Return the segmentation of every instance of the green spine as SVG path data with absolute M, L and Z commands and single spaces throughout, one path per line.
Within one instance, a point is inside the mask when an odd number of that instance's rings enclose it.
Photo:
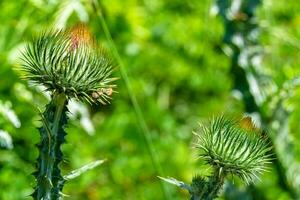
M 59 166 L 60 162 L 63 160 L 61 148 L 62 145 L 65 141 L 66 131 L 65 133 L 64 128 L 68 120 L 67 115 L 67 100 L 65 94 L 61 93 L 54 93 L 50 102 L 46 107 L 46 109 L 42 115 L 43 126 L 38 129 L 40 133 L 40 142 L 37 146 L 39 151 L 39 155 L 36 164 L 37 170 L 34 174 L 37 181 L 37 185 L 33 194 L 32 195 L 34 199 L 39 200 L 56 200 L 60 198 L 60 193 L 64 185 L 60 183 L 64 181 Z

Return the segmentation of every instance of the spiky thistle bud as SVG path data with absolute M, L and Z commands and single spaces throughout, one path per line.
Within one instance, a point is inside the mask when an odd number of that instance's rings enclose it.
M 113 89 L 116 86 L 111 83 L 116 79 L 111 77 L 113 66 L 112 60 L 103 48 L 98 47 L 87 30 L 83 25 L 81 25 L 65 31 L 54 31 L 43 34 L 36 39 L 31 43 L 27 45 L 22 57 L 23 62 L 23 66 L 22 70 L 25 78 L 38 84 L 44 85 L 49 91 L 63 93 L 69 98 L 84 99 L 91 103 L 99 102 L 103 104 L 109 103 Z
M 262 135 L 259 129 L 255 127 L 250 117 L 246 117 L 240 120 L 231 120 L 224 117 L 218 117 L 211 120 L 211 121 L 208 127 L 201 126 L 202 132 L 197 134 L 198 138 L 196 146 L 200 151 L 200 157 L 210 165 L 219 170 L 224 174 L 231 174 L 239 177 L 248 184 L 256 179 L 260 174 L 266 170 L 266 166 L 271 160 L 269 152 L 271 150 L 265 139 Z

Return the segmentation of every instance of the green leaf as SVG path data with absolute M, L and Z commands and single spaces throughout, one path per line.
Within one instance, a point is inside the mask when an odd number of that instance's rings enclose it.
M 187 184 L 181 181 L 178 181 L 177 179 L 170 177 L 166 178 L 158 176 L 158 178 L 166 182 L 177 186 L 181 188 L 185 189 L 189 191 L 191 191 L 191 187 Z
M 107 160 L 103 159 L 105 160 L 97 160 L 87 164 L 78 169 L 72 171 L 68 174 L 64 176 L 63 176 L 66 181 L 68 181 L 74 179 L 79 176 L 88 171 L 91 170 L 104 163 Z

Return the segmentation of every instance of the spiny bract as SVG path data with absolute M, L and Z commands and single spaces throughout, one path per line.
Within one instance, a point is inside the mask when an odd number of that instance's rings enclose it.
M 238 176 L 248 184 L 256 179 L 262 172 L 266 170 L 266 164 L 270 162 L 270 148 L 267 143 L 265 138 L 262 137 L 258 129 L 253 126 L 249 127 L 250 126 L 245 127 L 245 118 L 237 121 L 226 119 L 223 117 L 216 117 L 218 118 L 212 119 L 208 127 L 201 126 L 201 133 L 197 133 L 198 139 L 196 147 L 201 150 L 200 157 L 204 159 L 209 164 L 218 169 L 226 174 L 230 174 Z
M 108 54 L 101 48 L 99 48 L 93 43 L 92 38 L 84 26 L 78 26 L 72 29 L 64 31 L 55 31 L 44 33 L 27 45 L 25 50 L 22 54 L 22 69 L 25 78 L 39 84 L 44 85 L 47 89 L 49 91 L 61 93 L 62 91 L 69 98 L 74 97 L 78 99 L 84 99 L 91 103 L 99 102 L 103 104 L 109 103 L 114 85 L 110 84 L 116 79 L 110 77 L 113 69 L 113 64 Z

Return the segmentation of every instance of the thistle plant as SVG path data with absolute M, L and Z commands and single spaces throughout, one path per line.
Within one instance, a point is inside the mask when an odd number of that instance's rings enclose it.
M 247 117 L 240 120 L 235 120 L 227 119 L 223 116 L 212 119 L 208 126 L 201 126 L 201 133 L 195 133 L 198 139 L 195 147 L 199 150 L 199 158 L 205 161 L 207 165 L 211 166 L 212 170 L 212 174 L 208 177 L 196 176 L 193 179 L 191 185 L 172 179 L 162 178 L 166 181 L 188 190 L 191 195 L 191 200 L 211 200 L 217 198 L 224 184 L 226 177 L 231 176 L 238 176 L 244 183 L 248 184 L 259 178 L 259 175 L 267 169 L 267 164 L 271 161 L 270 152 L 271 149 L 267 143 L 265 138 L 261 135 L 260 130 L 253 125 L 251 118 Z
M 37 182 L 34 193 L 32 195 L 34 199 L 53 200 L 59 199 L 65 182 L 65 180 L 61 173 L 59 165 L 63 159 L 63 154 L 61 150 L 61 146 L 65 141 L 66 132 L 64 130 L 68 120 L 67 114 L 68 110 L 67 107 L 68 101 L 72 98 L 82 101 L 86 101 L 90 103 L 95 103 L 108 104 L 115 86 L 111 83 L 115 80 L 111 76 L 113 68 L 113 64 L 109 56 L 103 49 L 98 47 L 84 26 L 78 26 L 72 29 L 63 31 L 55 31 L 44 33 L 32 41 L 26 48 L 22 55 L 23 62 L 22 67 L 23 77 L 36 84 L 43 85 L 51 94 L 51 99 L 45 110 L 41 115 L 42 121 L 42 127 L 38 128 L 40 135 L 40 143 L 37 145 L 39 152 L 36 165 L 37 170 L 34 174 Z

